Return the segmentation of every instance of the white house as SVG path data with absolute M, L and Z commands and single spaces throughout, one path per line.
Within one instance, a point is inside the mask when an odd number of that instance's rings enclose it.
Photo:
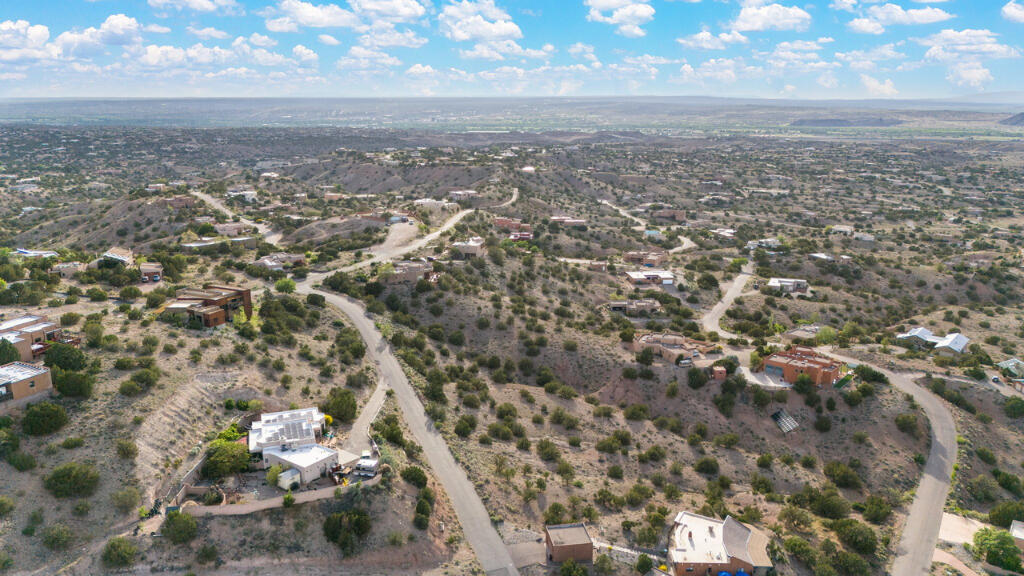
M 306 484 L 326 474 L 339 463 L 339 455 L 337 451 L 318 444 L 325 426 L 325 416 L 316 407 L 294 410 L 262 414 L 260 421 L 253 421 L 248 438 L 249 453 L 262 454 L 262 468 L 267 468 L 276 464 L 298 471 L 301 484 Z
M 936 354 L 951 357 L 959 356 L 966 351 L 970 341 L 966 336 L 956 332 L 948 334 L 943 337 L 936 336 L 929 329 L 922 327 L 915 327 L 907 332 L 899 334 L 895 337 L 902 345 L 919 348 L 933 348 Z
M 793 293 L 797 292 L 802 293 L 809 291 L 809 285 L 807 281 L 802 279 L 778 278 L 771 278 L 767 284 L 768 288 L 785 293 Z

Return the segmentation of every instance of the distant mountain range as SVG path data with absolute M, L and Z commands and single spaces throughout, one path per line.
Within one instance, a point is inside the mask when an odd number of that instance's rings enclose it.
M 1024 126 L 1024 113 L 1019 113 L 1004 120 L 1000 121 L 1000 124 L 1010 126 Z

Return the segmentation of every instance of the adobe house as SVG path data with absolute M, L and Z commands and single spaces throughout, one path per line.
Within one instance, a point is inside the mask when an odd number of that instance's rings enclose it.
M 561 563 L 571 559 L 578 563 L 593 563 L 593 543 L 585 524 L 581 523 L 572 524 L 551 525 L 545 527 L 546 554 L 549 562 Z
M 13 362 L 0 367 L 0 410 L 21 406 L 27 401 L 43 394 L 49 394 L 52 389 L 50 370 L 43 366 L 21 362 Z

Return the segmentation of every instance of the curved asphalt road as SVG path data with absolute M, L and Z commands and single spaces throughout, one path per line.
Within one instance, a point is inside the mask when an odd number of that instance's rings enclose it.
M 723 330 L 720 325 L 720 319 L 742 292 L 753 273 L 754 263 L 749 261 L 742 268 L 740 273 L 734 278 L 731 284 L 722 297 L 702 318 L 701 322 L 702 328 L 705 332 L 716 332 L 721 336 L 727 339 L 736 337 L 737 335 Z

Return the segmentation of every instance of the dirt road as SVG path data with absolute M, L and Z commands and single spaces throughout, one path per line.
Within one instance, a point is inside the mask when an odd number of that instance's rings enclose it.
M 257 223 L 236 213 L 224 204 L 221 200 L 206 193 L 196 190 L 191 190 L 192 194 L 214 208 L 223 212 L 230 217 L 238 217 L 239 221 L 245 224 L 256 228 L 266 241 L 272 244 L 276 244 L 281 238 L 281 233 L 274 233 L 269 225 L 262 223 Z
M 701 319 L 702 329 L 706 332 L 716 332 L 725 339 L 734 338 L 736 335 L 723 330 L 720 325 L 721 318 L 733 303 L 742 293 L 753 272 L 754 264 L 751 260 L 741 268 L 741 272 L 735 277 L 723 296 Z
M 490 521 L 490 516 L 471 481 L 452 455 L 443 437 L 426 417 L 424 407 L 389 346 L 360 302 L 341 295 L 314 289 L 314 285 L 326 275 L 311 275 L 298 286 L 298 292 L 321 294 L 348 317 L 366 342 L 369 358 L 378 365 L 381 383 L 375 395 L 388 387 L 392 389 L 412 434 L 423 449 L 423 454 L 451 500 L 468 541 L 485 571 L 492 576 L 514 576 L 518 574 L 511 557 L 500 536 Z M 353 436 L 357 433 L 354 426 Z
M 891 571 L 894 576 L 921 576 L 929 574 L 933 555 L 942 523 L 944 504 L 950 489 L 951 477 L 957 454 L 956 431 L 955 421 L 943 401 L 914 382 L 921 374 L 896 373 L 876 366 L 875 369 L 887 375 L 893 386 L 905 393 L 910 394 L 922 408 L 930 424 L 931 434 L 931 449 L 924 471 L 906 520 Z M 838 354 L 833 350 L 830 355 L 845 362 L 864 363 L 859 360 Z
M 374 263 L 386 262 L 422 248 L 428 245 L 453 227 L 464 218 L 475 211 L 471 209 L 467 209 L 459 212 L 447 221 L 438 229 L 414 241 L 401 245 L 385 242 L 369 249 L 373 256 L 368 259 L 337 269 L 346 272 L 357 270 L 368 266 Z M 401 223 L 396 226 L 405 226 Z

